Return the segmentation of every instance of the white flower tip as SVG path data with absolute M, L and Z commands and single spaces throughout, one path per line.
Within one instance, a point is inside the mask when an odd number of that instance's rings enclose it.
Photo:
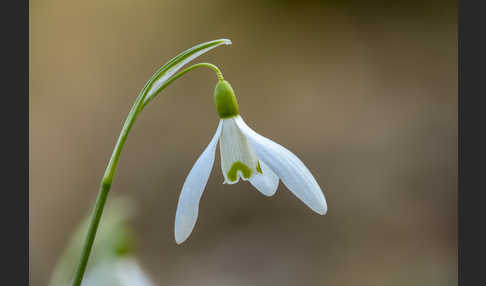
M 326 215 L 327 211 L 327 205 L 324 205 L 316 212 L 321 215 Z
M 222 39 L 224 40 L 224 44 L 229 45 L 233 44 L 231 43 L 233 42 L 229 39 Z
M 271 197 L 276 193 L 274 192 L 265 192 L 261 191 L 260 193 L 267 197 Z
M 327 204 L 325 199 L 323 195 L 320 201 L 317 203 L 318 204 L 314 206 L 313 205 L 312 210 L 321 215 L 325 215 L 327 212 Z
M 264 184 L 260 183 L 254 179 L 255 180 L 250 181 L 255 188 L 262 194 L 267 197 L 271 197 L 271 196 L 275 195 L 276 192 L 278 188 L 278 177 L 276 177 L 276 179 L 271 182 L 265 182 Z
M 196 208 L 193 212 L 189 213 L 189 216 L 179 215 L 176 214 L 176 217 L 174 231 L 174 237 L 177 244 L 180 244 L 184 242 L 188 239 L 192 232 L 196 223 L 197 219 L 197 214 L 198 210 Z
M 175 240 L 178 245 L 182 244 L 185 240 L 186 241 L 189 236 L 189 234 L 184 235 L 184 234 L 179 231 L 176 230 L 175 233 Z
M 306 199 L 298 198 L 301 199 L 304 203 L 304 204 L 312 210 L 320 215 L 325 215 L 327 212 L 327 205 L 326 200 L 320 188 L 319 188 L 315 190 L 314 191 L 315 196 L 311 198 L 304 198 Z M 301 192 L 298 188 L 296 192 L 294 188 L 294 194 L 298 194 Z

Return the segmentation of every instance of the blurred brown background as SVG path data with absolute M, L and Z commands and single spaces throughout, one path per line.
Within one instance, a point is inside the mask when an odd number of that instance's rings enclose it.
M 73 230 L 93 206 L 100 180 L 123 122 L 139 91 L 155 70 L 178 53 L 198 43 L 219 38 L 230 38 L 234 45 L 217 48 L 195 61 L 208 61 L 219 66 L 236 91 L 242 115 L 252 128 L 292 150 L 305 162 L 323 188 L 329 208 L 327 216 L 316 215 L 280 184 L 277 194 L 270 198 L 264 197 L 248 184 L 223 185 L 218 152 L 213 171 L 201 201 L 199 220 L 189 240 L 178 247 L 173 238 L 174 219 L 178 196 L 186 175 L 214 133 L 218 120 L 212 100 L 216 77 L 210 70 L 197 70 L 178 80 L 153 101 L 137 121 L 125 147 L 109 198 L 121 194 L 131 197 L 140 208 L 133 223 L 138 235 L 138 256 L 145 269 L 158 285 L 457 285 L 456 177 L 457 171 L 457 80 L 456 3 L 452 1 L 367 1 L 162 1 L 110 0 L 86 1 L 30 0 L 30 280 L 32 285 L 45 285 Z

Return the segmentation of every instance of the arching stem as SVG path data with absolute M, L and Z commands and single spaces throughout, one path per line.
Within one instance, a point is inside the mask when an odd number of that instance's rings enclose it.
M 126 119 L 104 174 L 94 208 L 91 217 L 87 235 L 82 251 L 81 257 L 73 280 L 73 286 L 80 286 L 84 275 L 89 257 L 107 198 L 109 191 L 111 187 L 121 152 L 127 139 L 128 135 L 138 116 L 143 109 L 153 97 L 149 100 L 143 101 L 153 84 L 154 78 L 145 85 L 132 107 Z M 200 63 L 191 66 L 176 74 L 169 79 L 155 91 L 155 95 L 159 93 L 165 88 L 177 79 L 188 72 L 199 67 L 207 67 L 215 71 L 219 80 L 223 80 L 223 76 L 221 72 L 215 65 L 208 63 Z
M 201 67 L 207 67 L 213 70 L 216 74 L 218 78 L 218 80 L 224 80 L 224 78 L 219 68 L 214 65 L 210 63 L 199 63 L 191 66 L 181 71 L 173 76 L 159 88 L 156 92 L 159 92 L 169 85 L 174 81 L 181 77 L 181 76 L 194 69 Z M 142 109 L 152 100 L 150 99 L 144 101 L 142 105 Z

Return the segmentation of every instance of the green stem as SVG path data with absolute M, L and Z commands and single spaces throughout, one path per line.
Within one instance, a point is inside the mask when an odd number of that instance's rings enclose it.
M 104 174 L 91 218 L 86 239 L 83 248 L 81 256 L 73 281 L 73 286 L 80 286 L 84 275 L 89 257 L 106 201 L 114 176 L 121 152 L 126 141 L 129 133 L 138 116 L 143 109 L 151 100 L 144 101 L 145 97 L 155 81 L 152 80 L 147 83 L 140 93 L 130 111 L 124 124 Z M 215 71 L 219 80 L 223 80 L 223 76 L 220 70 L 215 65 L 208 63 L 200 63 L 189 67 L 178 73 L 172 77 L 160 87 L 156 90 L 155 94 L 159 93 L 166 87 L 186 73 L 198 67 L 208 67 Z
M 126 120 L 112 154 L 101 183 L 99 192 L 96 200 L 95 207 L 91 216 L 90 222 L 86 239 L 83 248 L 81 256 L 72 285 L 76 286 L 80 286 L 85 272 L 88 260 L 93 244 L 108 194 L 110 189 L 121 152 L 126 141 L 128 134 L 132 127 L 141 109 L 141 105 L 144 95 L 148 89 L 148 84 L 142 91 L 135 102 Z
M 96 233 L 101 217 L 107 197 L 111 185 L 106 184 L 102 183 L 100 188 L 93 213 L 90 221 L 89 228 L 87 236 L 82 252 L 81 258 L 78 267 L 76 271 L 74 280 L 73 281 L 73 285 L 80 285 L 86 269 L 87 263 L 92 247 Z
M 201 67 L 207 67 L 211 69 L 215 72 L 217 76 L 220 81 L 224 80 L 224 78 L 219 68 L 214 65 L 210 63 L 199 63 L 191 66 L 181 71 L 173 76 L 162 85 L 160 87 L 156 92 L 157 93 L 159 92 L 186 73 L 194 69 Z M 150 99 L 145 100 L 142 105 L 142 110 L 152 99 L 153 98 L 148 98 Z

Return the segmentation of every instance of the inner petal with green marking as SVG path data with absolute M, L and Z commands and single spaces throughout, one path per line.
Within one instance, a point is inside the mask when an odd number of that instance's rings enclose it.
M 228 179 L 232 182 L 237 181 L 238 171 L 242 172 L 243 178 L 248 179 L 251 177 L 252 171 L 250 168 L 243 163 L 239 161 L 233 163 L 227 175 Z
M 261 167 L 259 162 L 258 161 L 256 168 L 257 172 L 261 174 L 263 174 L 262 171 Z
M 248 180 L 257 173 L 261 173 L 261 169 L 259 166 L 258 158 L 246 138 L 239 129 L 234 121 L 234 118 L 223 119 L 223 124 L 220 139 L 221 167 L 225 179 L 225 183 L 232 184 L 237 183 L 239 179 Z

